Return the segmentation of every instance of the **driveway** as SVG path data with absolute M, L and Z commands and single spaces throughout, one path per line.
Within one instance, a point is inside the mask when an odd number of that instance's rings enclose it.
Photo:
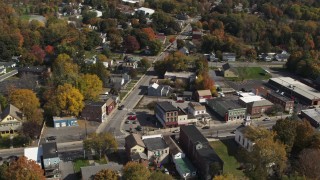
M 77 180 L 78 178 L 76 174 L 74 173 L 74 169 L 73 162 L 71 161 L 60 161 L 59 167 L 61 172 L 61 176 L 63 180 Z

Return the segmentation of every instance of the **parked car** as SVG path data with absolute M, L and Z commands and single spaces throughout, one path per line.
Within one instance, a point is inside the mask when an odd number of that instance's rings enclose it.
M 53 141 L 56 140 L 56 136 L 50 136 L 46 138 L 48 142 L 49 141 Z
M 136 113 L 135 112 L 132 112 L 128 113 L 128 115 L 136 115 Z
M 128 120 L 136 120 L 137 119 L 136 115 L 130 115 L 129 117 L 128 115 Z
M 262 120 L 264 121 L 268 121 L 272 120 L 268 117 L 267 117 Z
M 210 129 L 210 127 L 209 126 L 205 126 L 201 129 Z
M 137 126 L 136 129 L 137 131 L 141 131 L 142 129 L 142 127 L 141 126 Z
M 178 103 L 182 103 L 186 102 L 182 99 L 175 101 Z
M 137 124 L 137 121 L 133 121 L 132 124 Z
M 124 105 L 120 105 L 118 108 L 118 110 L 123 110 L 124 109 Z
M 130 121 L 127 120 L 126 122 L 125 120 L 125 124 L 130 124 Z
M 181 130 L 177 129 L 172 132 L 174 133 L 179 133 L 180 131 Z

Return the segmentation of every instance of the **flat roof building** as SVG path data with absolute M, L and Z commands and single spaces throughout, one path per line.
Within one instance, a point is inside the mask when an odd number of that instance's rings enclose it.
M 318 128 L 320 127 L 320 108 L 315 108 L 313 109 L 306 109 L 301 111 L 301 116 L 307 119 L 313 127 Z
M 307 105 L 320 105 L 320 92 L 313 88 L 304 84 L 299 81 L 289 77 L 280 77 L 278 78 L 271 78 L 268 83 L 275 89 L 283 92 L 294 100 Z
M 215 99 L 211 99 L 207 101 L 208 103 L 209 108 L 210 108 L 218 114 L 226 121 L 240 120 L 244 120 L 246 115 L 246 108 L 241 106 L 236 100 L 230 99 L 221 98 L 217 98 Z

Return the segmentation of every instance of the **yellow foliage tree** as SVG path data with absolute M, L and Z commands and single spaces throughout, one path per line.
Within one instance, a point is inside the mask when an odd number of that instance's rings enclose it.
M 82 75 L 79 81 L 78 86 L 78 87 L 80 91 L 83 95 L 86 100 L 97 100 L 99 95 L 101 92 L 103 88 L 103 84 L 102 82 L 97 75 L 85 74 L 86 75 Z
M 95 173 L 94 180 L 118 180 L 119 178 L 120 177 L 116 174 L 118 173 L 109 169 L 104 169 L 100 171 L 96 174 Z

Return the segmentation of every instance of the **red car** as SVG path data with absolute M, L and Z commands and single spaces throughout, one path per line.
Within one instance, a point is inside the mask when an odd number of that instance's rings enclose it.
M 128 120 L 136 120 L 138 118 L 134 115 L 130 115 L 129 117 L 128 115 Z

